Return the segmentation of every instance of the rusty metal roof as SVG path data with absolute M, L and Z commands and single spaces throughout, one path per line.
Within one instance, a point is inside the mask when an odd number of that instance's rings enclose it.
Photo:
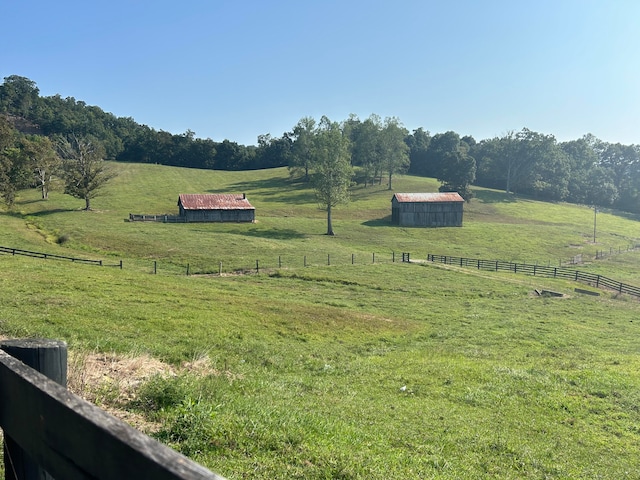
M 178 205 L 180 205 L 186 210 L 256 210 L 246 198 L 245 194 L 179 194 Z
M 397 193 L 393 196 L 398 202 L 405 203 L 415 203 L 438 202 L 464 202 L 464 199 L 456 192 L 439 192 L 435 193 Z

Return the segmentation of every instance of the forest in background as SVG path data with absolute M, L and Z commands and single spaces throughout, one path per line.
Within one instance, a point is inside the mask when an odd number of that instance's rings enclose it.
M 474 185 L 498 189 L 547 201 L 562 201 L 604 207 L 611 207 L 640 214 L 640 146 L 605 142 L 589 134 L 572 141 L 558 142 L 552 134 L 543 134 L 525 128 L 492 138 L 479 140 L 456 132 L 432 133 L 422 127 L 409 132 L 397 118 L 382 119 L 375 114 L 363 120 L 354 115 L 339 122 L 343 135 L 349 140 L 351 163 L 356 169 L 356 182 L 383 182 L 384 175 L 388 175 L 390 184 L 392 174 L 401 173 L 437 178 L 442 184 L 441 190 L 460 190 L 469 201 L 472 196 L 470 186 Z M 36 83 L 28 78 L 13 75 L 5 78 L 0 88 L 0 111 L 6 124 L 0 133 L 0 180 L 11 177 L 11 152 L 38 151 L 34 136 L 52 138 L 74 136 L 91 139 L 99 144 L 106 159 L 125 162 L 141 162 L 193 168 L 225 170 L 249 170 L 287 166 L 294 172 L 304 171 L 304 134 L 316 120 L 306 117 L 281 136 L 259 135 L 256 145 L 242 145 L 226 139 L 221 142 L 196 137 L 193 131 L 175 134 L 139 124 L 131 117 L 119 117 L 71 97 L 41 96 Z M 404 141 L 390 148 L 389 133 L 397 134 L 400 129 Z M 39 183 L 32 178 L 24 180 L 36 187 Z

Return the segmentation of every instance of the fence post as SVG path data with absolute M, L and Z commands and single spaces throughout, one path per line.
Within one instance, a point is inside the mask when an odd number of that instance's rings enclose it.
M 352 266 L 355 262 L 355 254 L 352 254 L 351 256 L 351 260 Z
M 330 254 L 328 254 L 327 257 L 327 265 L 330 265 Z
M 392 252 L 392 262 L 395 263 L 395 252 Z
M 259 273 L 259 260 L 256 260 L 256 273 Z
M 375 252 L 373 252 L 372 257 L 372 263 L 375 264 Z
M 67 380 L 67 346 L 65 342 L 45 339 L 24 339 L 22 340 L 7 340 L 0 342 L 0 348 L 12 356 L 66 388 Z M 54 480 L 48 473 L 32 461 L 30 457 L 10 438 L 5 436 L 4 449 L 5 479 L 10 480 Z
M 122 271 L 123 267 L 123 262 L 121 259 L 119 263 L 119 267 Z
M 304 257 L 304 267 L 305 267 L 307 266 L 306 255 Z
M 157 274 L 157 261 L 154 261 L 154 265 L 153 272 L 155 274 Z
M 186 273 L 187 276 L 191 275 L 190 274 L 190 266 L 191 265 L 187 264 Z
M 278 264 L 279 268 L 282 268 L 281 256 L 278 256 Z
M 222 270 L 222 261 L 220 261 L 219 264 L 219 276 L 221 276 Z

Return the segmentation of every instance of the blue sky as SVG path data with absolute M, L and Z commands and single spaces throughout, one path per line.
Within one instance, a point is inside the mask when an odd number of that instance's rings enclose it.
M 69 96 L 146 125 L 174 133 L 193 130 L 197 137 L 255 145 L 258 134 L 281 136 L 305 116 L 343 121 L 352 113 L 365 120 L 370 114 L 397 117 L 410 130 L 421 127 L 433 134 L 450 130 L 482 140 L 525 128 L 554 136 L 560 141 L 576 139 L 587 133 L 612 143 L 640 144 L 640 3 L 636 0 L 539 0 L 535 2 L 496 0 L 386 0 L 325 0 L 321 2 L 284 0 L 82 1 L 4 0 L 0 5 L 2 45 L 0 52 L 0 78 L 18 74 L 36 82 L 42 95 Z

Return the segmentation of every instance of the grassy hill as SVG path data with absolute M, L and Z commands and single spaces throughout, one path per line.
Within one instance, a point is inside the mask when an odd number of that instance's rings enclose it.
M 578 268 L 639 286 L 638 253 L 632 251 L 594 262 L 595 251 L 625 249 L 640 237 L 639 223 L 616 212 L 599 212 L 597 218 L 597 244 L 593 244 L 593 209 L 572 205 L 542 203 L 480 188 L 465 209 L 464 227 L 436 229 L 402 228 L 389 225 L 391 192 L 384 186 L 355 187 L 351 204 L 334 210 L 335 237 L 325 237 L 326 219 L 306 185 L 290 181 L 285 169 L 249 172 L 215 172 L 136 164 L 115 164 L 120 174 L 93 203 L 95 212 L 82 212 L 83 202 L 54 192 L 46 203 L 33 191 L 21 192 L 13 212 L 0 216 L 0 245 L 117 262 L 123 260 L 123 269 L 0 255 L 0 333 L 10 337 L 42 336 L 65 340 L 78 359 L 93 354 L 149 358 L 173 367 L 175 376 L 148 378 L 129 395 L 122 395 L 123 381 L 112 371 L 98 384 L 87 385 L 84 393 L 104 408 L 124 410 L 160 439 L 228 478 L 632 478 L 639 472 L 640 364 L 637 353 L 639 300 L 604 292 L 599 297 L 579 296 L 570 282 L 417 263 L 391 263 L 393 252 L 411 252 L 412 259 L 424 259 L 428 253 L 551 264 L 581 253 L 586 262 Z M 256 224 L 171 224 L 127 222 L 129 213 L 175 213 L 178 193 L 245 192 L 256 209 Z M 405 176 L 394 181 L 395 192 L 437 191 L 434 180 Z M 192 272 L 230 272 L 254 268 L 257 259 L 264 268 L 259 275 L 184 275 L 187 263 Z M 549 289 L 567 294 L 557 299 L 537 297 L 533 289 Z M 186 367 L 203 362 L 208 366 L 203 372 Z M 83 371 L 82 359 L 71 367 Z

